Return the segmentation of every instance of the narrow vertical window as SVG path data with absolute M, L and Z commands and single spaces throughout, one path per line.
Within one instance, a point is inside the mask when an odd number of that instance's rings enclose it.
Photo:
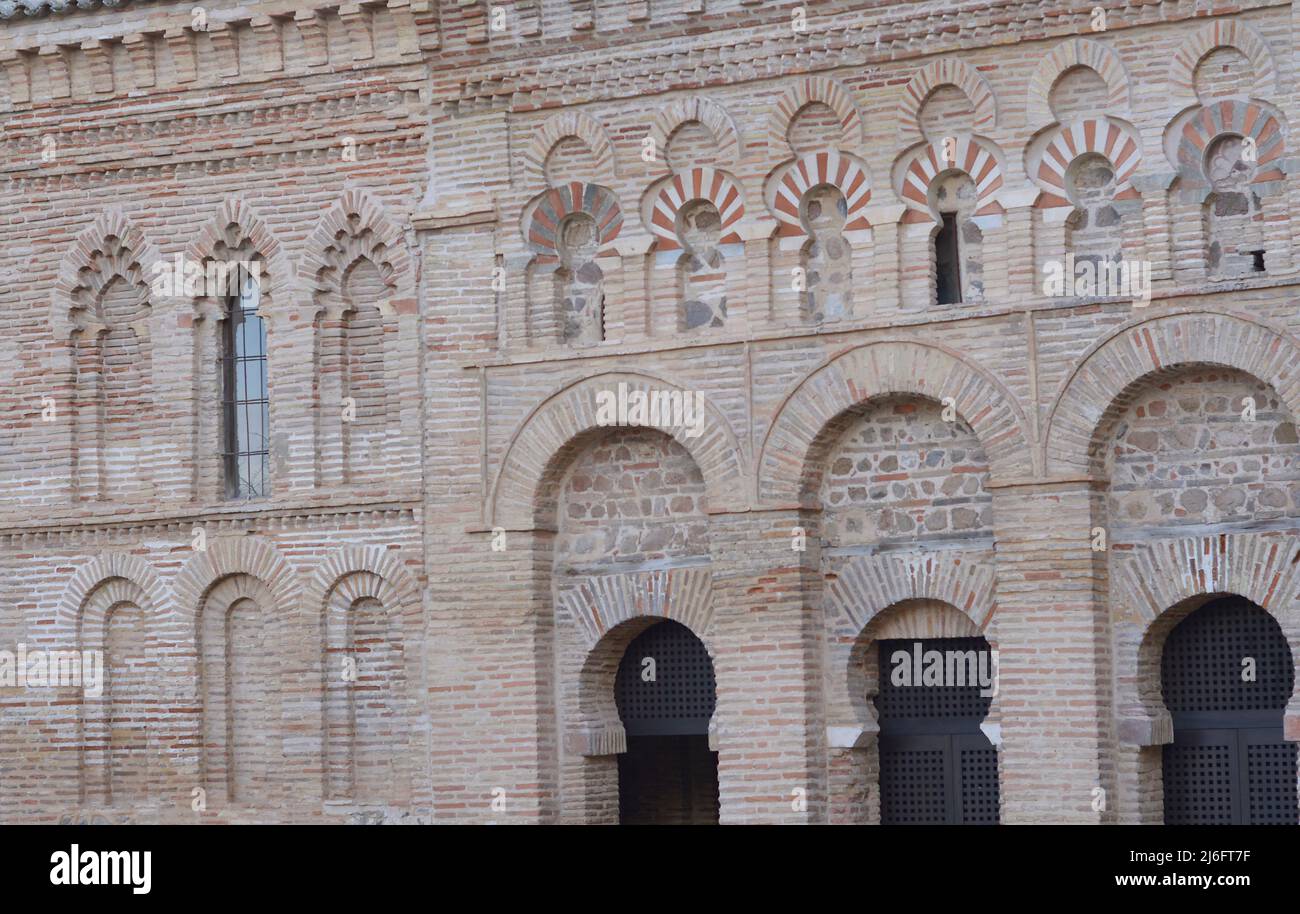
M 228 316 L 224 326 L 223 367 L 223 456 L 226 496 L 232 499 L 256 498 L 266 496 L 269 490 L 269 408 L 265 325 L 257 312 L 260 296 L 257 280 L 240 269 L 235 293 L 230 296 Z
M 958 243 L 957 214 L 952 212 L 941 213 L 943 225 L 934 237 L 937 287 L 937 300 L 939 304 L 961 303 L 962 299 L 962 287 Z

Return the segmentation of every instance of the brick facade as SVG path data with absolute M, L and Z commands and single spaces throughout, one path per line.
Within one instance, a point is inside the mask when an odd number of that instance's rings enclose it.
M 1160 822 L 1161 750 L 1174 732 L 1160 695 L 1160 648 L 1173 626 L 1212 594 L 1237 593 L 1268 610 L 1300 649 L 1300 320 L 1291 293 L 1300 270 L 1300 165 L 1288 135 L 1299 114 L 1300 11 L 1270 0 L 1129 2 L 1076 5 L 1038 0 L 891 3 L 878 0 L 460 0 L 131 2 L 114 9 L 0 1 L 0 219 L 0 650 L 99 650 L 107 667 L 104 692 L 0 684 L 0 820 L 12 822 L 617 822 L 624 732 L 613 683 L 628 644 L 659 617 L 683 623 L 706 645 L 718 684 L 709 732 L 722 823 L 879 822 L 875 642 L 890 638 L 983 636 L 1000 654 L 1000 689 L 983 727 L 998 748 L 1002 822 Z M 221 457 L 224 300 L 153 282 L 176 259 L 198 265 L 257 264 L 269 362 L 270 492 L 255 500 L 229 500 Z M 1044 271 L 1067 258 L 1147 264 L 1151 296 L 1045 295 Z M 959 231 L 961 301 L 939 304 L 935 244 L 946 212 Z M 1286 708 L 1286 733 L 1300 740 L 1300 695 Z M 608 412 L 644 396 L 655 417 Z

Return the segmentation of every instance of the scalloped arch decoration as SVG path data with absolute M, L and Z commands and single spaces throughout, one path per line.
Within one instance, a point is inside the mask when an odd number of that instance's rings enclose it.
M 361 257 L 369 259 L 379 270 L 392 294 L 378 303 L 381 311 L 397 313 L 414 313 L 417 306 L 413 265 L 398 223 L 389 216 L 382 205 L 369 194 L 351 187 L 323 214 L 309 237 L 300 267 L 301 282 L 315 295 L 338 295 L 345 271 Z
M 267 261 L 261 277 L 263 298 L 268 300 L 291 302 L 296 300 L 291 287 L 297 275 L 284 248 L 266 223 L 242 197 L 234 197 L 223 201 L 216 213 L 202 228 L 185 252 L 186 259 L 201 264 L 215 258 L 218 247 L 226 243 L 228 230 L 233 226 L 238 227 L 241 238 L 249 240 L 256 251 Z
M 77 323 L 73 313 L 81 312 L 76 300 L 77 291 L 82 285 L 82 271 L 93 267 L 93 263 L 109 239 L 117 239 L 126 253 L 130 255 L 131 267 L 138 269 L 146 283 L 152 276 L 153 264 L 160 262 L 160 256 L 156 247 L 136 224 L 119 208 L 115 207 L 100 214 L 88 227 L 81 231 L 62 259 L 52 296 L 51 309 L 51 324 L 58 338 L 65 339 L 70 336 Z M 98 324 L 98 319 L 88 314 L 85 319 L 91 324 Z M 156 301 L 157 297 L 150 289 L 150 299 Z
M 772 205 L 773 214 L 780 224 L 777 235 L 782 236 L 802 236 L 806 234 L 800 215 L 800 204 L 808 190 L 821 185 L 831 185 L 839 189 L 847 202 L 846 232 L 860 231 L 871 228 L 864 212 L 871 198 L 870 182 L 864 166 L 853 157 L 835 150 L 812 153 L 790 164 L 781 175 L 776 185 Z
M 525 209 L 522 233 L 528 245 L 538 256 L 539 262 L 551 262 L 559 259 L 557 231 L 565 218 L 576 213 L 585 213 L 596 223 L 598 240 L 597 257 L 618 255 L 613 245 L 623 226 L 623 216 L 617 196 L 609 189 L 596 184 L 574 182 L 545 192 Z
M 656 247 L 660 252 L 682 248 L 677 232 L 677 216 L 683 206 L 695 200 L 706 200 L 714 205 L 721 217 L 721 244 L 741 242 L 737 227 L 744 214 L 743 196 L 738 185 L 725 173 L 709 168 L 696 168 L 676 174 L 665 180 L 654 197 L 650 213 L 649 227 L 656 240 Z
M 922 146 L 911 153 L 906 167 L 903 171 L 899 195 L 908 207 L 930 213 L 929 191 L 934 178 L 943 173 L 954 169 L 966 172 L 975 183 L 977 191 L 976 215 L 987 212 L 987 207 L 993 206 L 997 192 L 1003 185 L 1003 176 L 998 157 L 991 145 L 975 137 L 958 137 L 956 141 L 954 154 L 951 161 L 945 158 L 944 142 L 940 141 Z

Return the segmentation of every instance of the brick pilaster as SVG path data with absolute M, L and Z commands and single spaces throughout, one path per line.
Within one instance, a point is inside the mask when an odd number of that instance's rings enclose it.
M 1106 572 L 1105 553 L 1092 551 L 1091 530 L 1100 514 L 1102 493 L 1088 480 L 1000 487 L 994 490 L 994 521 L 998 560 L 996 627 L 999 658 L 1003 740 L 1002 769 L 1003 822 L 1008 824 L 1041 822 L 1092 823 L 1108 820 L 1109 813 L 1093 810 L 1097 787 L 1112 795 L 1108 618 L 1105 603 Z
M 815 550 L 799 552 L 792 548 L 794 528 L 808 526 L 808 521 L 797 509 L 757 513 L 715 514 L 710 519 L 710 547 L 713 557 L 713 574 L 718 712 L 719 782 L 722 823 L 799 823 L 825 820 L 825 738 L 820 705 L 820 624 L 806 597 L 814 574 Z M 806 809 L 796 807 L 799 798 L 806 800 Z

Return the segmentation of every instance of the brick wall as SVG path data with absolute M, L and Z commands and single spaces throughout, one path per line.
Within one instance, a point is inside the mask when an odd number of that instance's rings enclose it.
M 1273 612 L 1297 646 L 1295 466 L 1300 317 L 1295 310 L 1294 20 L 1285 3 L 1111 5 L 1101 30 L 1087 9 L 1046 2 L 951 3 L 546 0 L 500 4 L 413 0 L 361 5 L 222 1 L 194 21 L 189 3 L 149 2 L 4 20 L 0 33 L 4 245 L 0 276 L 0 647 L 103 649 L 110 679 L 105 692 L 0 685 L 0 819 L 37 822 L 98 815 L 142 821 L 617 821 L 619 757 L 628 745 L 609 690 L 623 650 L 655 618 L 676 618 L 703 640 L 717 671 L 717 712 L 711 726 L 722 822 L 867 822 L 878 817 L 868 647 L 886 631 L 984 634 L 1002 655 L 1002 691 L 989 718 L 1000 727 L 1003 821 L 1159 821 L 1159 746 L 1169 741 L 1148 662 L 1184 602 L 1206 592 L 1239 592 Z M 271 493 L 253 502 L 225 499 L 218 364 L 225 314 L 220 296 L 154 288 L 155 264 L 257 261 L 268 337 Z M 1072 253 L 1150 263 L 1151 299 L 1045 294 L 1042 268 Z M 609 428 L 597 395 L 619 387 L 700 398 L 700 427 Z M 960 210 L 967 296 L 937 306 L 933 238 L 941 211 Z

